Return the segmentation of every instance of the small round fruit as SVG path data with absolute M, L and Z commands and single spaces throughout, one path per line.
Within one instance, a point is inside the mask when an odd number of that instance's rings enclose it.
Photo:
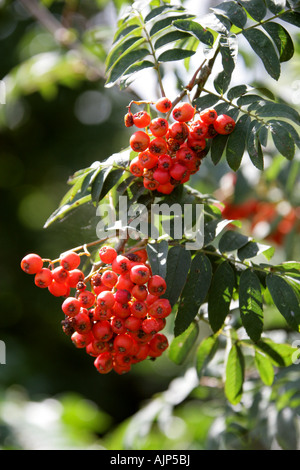
M 214 128 L 216 132 L 222 135 L 226 135 L 231 133 L 234 129 L 235 127 L 235 123 L 234 119 L 227 115 L 223 114 L 217 117 L 213 124 Z
M 191 120 L 194 117 L 195 113 L 195 109 L 190 103 L 184 102 L 186 103 L 180 103 L 175 106 L 172 112 L 172 115 L 175 120 L 179 122 L 187 122 Z
M 117 256 L 117 252 L 113 247 L 107 246 L 102 246 L 99 251 L 99 256 L 101 261 L 106 264 L 111 264 Z
M 135 126 L 139 128 L 143 128 L 147 127 L 150 123 L 151 119 L 150 115 L 145 111 L 140 111 L 134 114 L 133 115 L 133 122 Z
M 153 136 L 158 137 L 163 137 L 167 133 L 169 125 L 167 120 L 159 117 L 152 120 L 149 126 L 149 128 Z
M 27 255 L 22 259 L 21 264 L 21 269 L 28 274 L 35 274 L 39 272 L 43 267 L 43 261 L 41 257 L 38 255 L 33 253 Z
M 133 151 L 137 152 L 141 152 L 146 150 L 148 148 L 150 141 L 150 137 L 143 131 L 136 131 L 130 138 L 130 145 Z
M 166 113 L 171 110 L 172 106 L 172 104 L 171 100 L 166 97 L 162 97 L 156 102 L 155 106 L 158 111 L 162 113 Z

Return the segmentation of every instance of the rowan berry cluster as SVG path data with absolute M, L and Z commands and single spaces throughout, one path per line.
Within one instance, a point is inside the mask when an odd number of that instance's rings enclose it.
M 73 344 L 78 348 L 83 349 L 94 358 L 94 365 L 100 374 L 106 374 L 113 370 L 120 375 L 130 371 L 132 364 L 160 356 L 168 347 L 168 338 L 161 333 L 171 312 L 171 306 L 168 300 L 162 297 L 166 290 L 166 282 L 160 275 L 153 275 L 147 259 L 147 252 L 143 249 L 125 254 L 118 254 L 114 247 L 102 246 L 99 251 L 101 267 L 87 279 L 79 268 L 80 254 L 70 251 L 59 258 L 59 266 L 50 268 L 44 266 L 44 261 L 38 254 L 29 254 L 22 259 L 21 267 L 26 273 L 35 275 L 34 282 L 38 287 L 47 288 L 54 296 L 63 297 L 62 310 L 65 316 L 62 325 L 63 332 L 71 337 Z M 75 294 L 71 295 L 71 288 L 75 288 Z
M 234 130 L 235 122 L 230 116 L 224 114 L 218 115 L 215 109 L 209 108 L 198 113 L 189 102 L 180 102 L 172 109 L 172 102 L 167 98 L 162 98 L 155 103 L 156 110 L 173 118 L 175 122 L 169 123 L 167 117 L 156 117 L 152 119 L 148 112 L 142 111 L 133 114 L 128 106 L 128 113 L 124 116 L 125 127 L 135 126 L 141 130 L 134 132 L 130 138 L 130 147 L 139 154 L 130 162 L 130 172 L 137 177 L 142 177 L 145 188 L 164 194 L 170 194 L 178 185 L 186 182 L 199 170 L 202 159 L 207 155 L 207 140 L 214 138 L 217 134 L 228 135 Z

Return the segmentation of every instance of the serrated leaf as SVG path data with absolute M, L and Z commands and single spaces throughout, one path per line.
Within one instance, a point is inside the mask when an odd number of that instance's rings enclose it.
M 113 40 L 113 44 L 115 44 L 122 39 L 123 39 L 128 35 L 138 28 L 140 28 L 139 20 L 136 18 L 132 18 L 132 19 L 123 23 L 122 24 L 120 28 L 118 28 L 116 32 Z M 131 22 L 132 24 L 129 23 Z
M 274 120 L 269 122 L 270 124 L 270 129 L 274 144 L 278 151 L 285 157 L 290 160 L 294 159 L 295 151 L 295 143 L 293 138 L 284 125 L 280 124 L 282 123 Z
M 198 253 L 192 260 L 190 271 L 187 280 L 183 289 L 175 321 L 174 334 L 176 336 L 182 333 L 190 324 L 194 319 L 198 312 L 200 307 L 205 300 L 211 283 L 212 275 L 212 270 L 210 261 L 204 254 Z
M 171 248 L 168 253 L 167 261 L 167 265 L 166 278 L 167 288 L 166 292 L 163 297 L 168 299 L 173 307 L 181 294 L 183 288 L 185 284 L 190 267 L 191 263 L 191 256 L 190 252 L 183 247 L 179 245 Z
M 173 26 L 181 31 L 189 32 L 191 34 L 197 39 L 201 42 L 211 47 L 213 46 L 214 42 L 214 37 L 212 33 L 206 29 L 201 26 L 200 24 L 195 21 L 191 20 L 186 20 L 180 19 L 173 22 Z
M 261 0 L 240 0 L 239 2 L 245 9 L 254 20 L 259 21 L 260 21 L 266 16 L 267 10 L 265 3 Z
M 263 27 L 272 38 L 278 50 L 280 58 L 280 62 L 284 62 L 289 60 L 293 57 L 294 53 L 294 47 L 293 42 L 289 33 L 283 26 L 278 23 L 273 22 L 265 23 Z
M 165 62 L 181 60 L 190 57 L 195 54 L 195 51 L 175 48 L 167 51 L 165 51 L 157 58 L 158 62 Z
M 274 378 L 274 369 L 272 363 L 269 358 L 265 355 L 256 350 L 255 353 L 255 365 L 259 373 L 260 377 L 262 381 L 266 386 L 270 386 L 273 384 Z
M 222 236 L 219 241 L 218 247 L 220 252 L 222 253 L 229 252 L 237 250 L 248 243 L 249 239 L 250 238 L 236 231 L 231 230 L 227 230 Z
M 216 332 L 221 328 L 229 312 L 235 283 L 235 274 L 232 268 L 228 262 L 224 260 L 218 267 L 213 276 L 208 296 L 208 314 L 209 322 L 213 331 Z
M 121 78 L 125 73 L 129 67 L 138 62 L 149 54 L 149 49 L 143 48 L 141 49 L 133 50 L 122 56 L 114 65 L 111 69 L 105 85 L 107 87 L 113 86 L 117 80 Z
M 244 10 L 236 3 L 238 2 L 230 1 L 226 1 L 210 9 L 218 16 L 220 15 L 223 16 L 231 21 L 231 23 L 237 26 L 242 29 L 245 25 L 247 21 L 247 16 Z
M 259 139 L 259 131 L 262 125 L 257 121 L 255 120 L 251 122 L 249 127 L 246 145 L 247 150 L 250 158 L 253 164 L 257 169 L 262 170 L 264 169 L 264 159 L 262 150 L 261 145 Z
M 139 47 L 139 45 L 145 42 L 145 39 L 140 36 L 135 36 L 130 38 L 123 42 L 123 41 L 110 51 L 105 62 L 106 68 L 106 73 L 108 73 L 110 69 L 114 64 L 124 53 L 136 47 Z
M 280 76 L 281 71 L 279 58 L 273 44 L 267 35 L 260 30 L 256 28 L 247 30 L 242 33 L 255 53 L 259 56 L 263 63 L 265 68 L 268 73 L 273 79 L 278 80 Z
M 288 324 L 293 330 L 300 331 L 300 307 L 299 300 L 293 288 L 285 279 L 278 275 L 270 273 L 266 278 L 267 286 L 272 298 L 275 305 L 279 311 L 283 316 Z
M 247 269 L 240 275 L 239 296 L 239 306 L 242 323 L 247 333 L 252 340 L 256 342 L 260 339 L 263 329 L 263 301 L 260 282 L 256 274 L 251 269 Z
M 194 345 L 197 339 L 199 332 L 199 327 L 197 322 L 193 322 L 183 333 L 173 339 L 169 347 L 169 357 L 175 364 L 181 365 L 185 361 L 187 357 Z
M 161 240 L 163 241 L 152 243 L 147 243 L 147 251 L 148 257 L 153 275 L 159 275 L 165 279 L 167 270 L 168 244 L 166 240 Z
M 205 370 L 208 364 L 213 358 L 218 348 L 218 336 L 212 335 L 203 339 L 200 344 L 197 350 L 196 355 L 196 368 L 198 377 L 201 377 Z
M 242 397 L 243 392 L 244 372 L 245 368 L 244 359 L 241 349 L 237 344 L 233 344 L 229 352 L 226 365 L 225 393 L 227 398 L 231 404 L 235 405 L 239 403 Z
M 246 139 L 248 132 L 248 130 L 251 120 L 249 116 L 245 114 L 239 118 L 239 119 L 236 123 L 234 131 L 230 134 L 227 142 L 226 151 L 226 158 L 227 162 L 232 170 L 237 171 L 239 168 L 242 160 L 246 145 Z

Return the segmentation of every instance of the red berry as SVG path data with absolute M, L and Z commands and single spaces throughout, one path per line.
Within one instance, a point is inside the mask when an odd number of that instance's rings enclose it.
M 155 358 L 156 354 L 158 356 L 162 354 L 168 347 L 169 345 L 168 340 L 166 336 L 160 333 L 157 333 L 151 340 L 149 343 L 149 354 L 154 356 Z
M 150 137 L 143 131 L 137 131 L 131 136 L 130 141 L 130 145 L 133 151 L 138 152 L 140 152 L 144 151 L 148 148 L 150 141 Z
M 158 160 L 158 168 L 164 170 L 168 170 L 173 166 L 174 162 L 174 161 L 169 155 L 165 154 L 165 155 L 160 156 Z
M 86 350 L 87 354 L 92 355 L 90 356 L 96 357 L 100 355 L 103 352 L 107 350 L 107 344 L 106 342 L 102 342 L 96 339 L 93 340 L 93 341 L 86 346 Z
M 60 264 L 64 269 L 69 271 L 75 269 L 80 265 L 81 259 L 77 252 L 67 252 L 61 256 L 60 263 Z
M 117 284 L 115 286 L 116 289 L 125 289 L 129 291 L 134 287 L 134 283 L 131 281 L 130 277 L 130 273 L 129 271 L 122 274 L 119 276 Z
M 163 194 L 169 194 L 174 190 L 175 186 L 170 183 L 167 183 L 162 185 L 162 184 L 158 186 L 157 191 Z
M 163 295 L 166 291 L 167 286 L 165 281 L 161 276 L 157 275 L 154 275 L 149 279 L 148 284 L 148 290 L 150 294 L 154 295 L 159 296 Z
M 224 135 L 230 134 L 234 129 L 235 125 L 235 123 L 234 119 L 227 115 L 223 114 L 217 117 L 213 124 L 214 128 L 215 129 L 217 133 Z
M 141 327 L 141 319 L 133 315 L 131 315 L 125 319 L 124 324 L 126 328 L 130 331 L 138 331 Z
M 82 307 L 87 309 L 93 307 L 95 303 L 96 297 L 93 293 L 87 290 L 85 290 L 79 294 L 78 299 L 81 304 Z
M 52 273 L 50 269 L 46 268 L 42 268 L 35 276 L 34 281 L 36 286 L 41 288 L 45 288 L 49 286 L 51 284 L 52 280 Z
M 138 351 L 132 357 L 132 363 L 137 363 L 147 359 L 149 352 L 149 347 L 148 343 L 141 343 L 140 342 Z
M 205 122 L 200 119 L 194 122 L 190 125 L 190 135 L 194 138 L 199 138 L 197 139 L 204 138 L 205 138 L 208 131 L 208 126 Z
M 158 157 L 157 156 L 152 154 L 147 150 L 143 152 L 141 152 L 139 153 L 138 158 L 140 163 L 143 168 L 150 169 L 154 168 L 157 164 L 158 160 Z
M 137 300 L 141 300 L 144 301 L 147 297 L 148 294 L 147 289 L 145 285 L 135 285 L 131 291 L 131 295 Z
M 105 290 L 107 291 L 102 291 L 97 297 L 97 305 L 103 308 L 109 309 L 113 308 L 113 307 L 115 303 L 115 299 L 114 294 L 110 291 Z
M 43 267 L 43 261 L 41 257 L 39 255 L 35 254 L 28 254 L 22 259 L 21 264 L 21 269 L 28 274 L 37 274 Z
M 67 297 L 69 298 L 65 299 L 62 305 L 62 309 L 65 315 L 69 316 L 70 317 L 75 317 L 79 312 L 81 308 L 81 304 L 79 300 L 73 297 Z
M 200 117 L 202 121 L 208 124 L 212 124 L 216 119 L 218 115 L 217 114 L 216 110 L 212 108 L 208 108 L 200 112 Z
M 134 176 L 139 177 L 143 175 L 143 172 L 144 168 L 141 163 L 138 157 L 135 157 L 131 162 L 129 168 L 130 171 Z
M 112 270 L 108 270 L 104 272 L 101 277 L 101 281 L 104 286 L 109 288 L 113 288 L 116 284 L 118 281 L 118 275 L 114 272 Z
M 206 140 L 203 138 L 197 139 L 199 138 L 195 138 L 190 135 L 187 140 L 187 146 L 195 152 L 197 153 L 200 152 L 206 148 Z
M 158 111 L 162 113 L 166 113 L 171 110 L 172 106 L 172 104 L 171 100 L 165 97 L 161 97 L 156 103 L 155 106 Z
M 53 269 L 52 272 L 52 278 L 58 283 L 65 283 L 67 280 L 69 276 L 69 272 L 61 266 L 58 267 Z
M 194 116 L 195 112 L 195 109 L 191 104 L 187 103 L 178 103 L 180 104 L 176 105 L 172 112 L 172 115 L 175 120 L 181 122 L 187 122 L 191 120 Z
M 134 114 L 133 115 L 133 122 L 135 126 L 139 128 L 143 128 L 147 127 L 150 123 L 151 119 L 150 115 L 145 111 L 140 111 Z
M 70 292 L 70 288 L 68 285 L 56 282 L 55 280 L 52 280 L 51 284 L 48 287 L 49 292 L 54 296 L 56 297 L 60 297 L 60 296 L 64 297 L 68 296 L 69 292 Z
M 117 256 L 117 252 L 113 247 L 107 246 L 102 246 L 99 251 L 99 256 L 101 261 L 106 264 L 111 264 L 113 261 Z
M 184 165 L 178 162 L 177 163 L 176 162 L 170 171 L 170 173 L 171 177 L 177 181 L 180 181 L 186 176 L 187 172 L 187 167 Z
M 113 368 L 113 362 L 111 353 L 107 351 L 106 351 L 97 356 L 94 362 L 94 365 L 99 373 L 104 374 L 106 374 L 110 372 Z
M 113 313 L 111 309 L 105 308 L 98 305 L 96 305 L 96 306 L 93 310 L 92 318 L 96 321 L 103 320 L 108 320 L 112 317 Z
M 113 309 L 114 314 L 119 317 L 125 319 L 123 318 L 127 318 L 131 313 L 129 304 L 127 302 L 123 304 L 118 302 L 115 302 Z
M 168 170 L 157 169 L 153 174 L 154 179 L 159 183 L 161 184 L 165 184 L 169 182 L 170 180 L 170 176 Z
M 126 332 L 125 321 L 126 320 L 122 318 L 117 316 L 114 316 L 111 321 L 111 325 L 112 331 L 116 334 L 122 334 Z
M 127 303 L 131 299 L 131 295 L 129 291 L 125 289 L 120 289 L 116 291 L 114 295 L 115 297 L 115 301 L 119 302 L 120 303 Z
M 132 267 L 130 271 L 130 278 L 133 283 L 141 285 L 146 283 L 148 280 L 150 276 L 150 272 L 148 267 L 147 266 L 143 264 L 139 264 Z
M 69 271 L 69 275 L 67 280 L 66 283 L 69 287 L 74 288 L 76 288 L 77 284 L 84 281 L 84 275 L 82 271 L 78 269 L 74 269 L 74 270 Z
M 149 150 L 152 154 L 157 156 L 162 155 L 167 153 L 168 149 L 166 141 L 161 137 L 156 137 L 156 138 L 152 140 L 149 144 Z
M 194 168 L 194 165 L 197 158 L 195 153 L 192 149 L 187 146 L 184 145 L 177 151 L 176 156 L 176 160 L 179 162 L 184 164 L 190 170 Z
M 147 312 L 147 307 L 146 303 L 140 300 L 137 300 L 133 302 L 130 307 L 130 311 L 132 315 L 138 318 L 143 318 L 146 316 Z
M 83 334 L 90 332 L 92 328 L 92 324 L 87 309 L 81 309 L 79 313 L 75 316 L 74 321 L 75 319 L 74 327 L 77 332 Z
M 160 325 L 157 319 L 153 318 L 147 318 L 143 320 L 141 327 L 144 332 L 152 335 L 157 333 L 160 329 Z
M 89 343 L 93 340 L 93 336 L 90 332 L 86 334 L 81 334 L 76 331 L 72 334 L 71 339 L 73 343 L 76 347 L 81 349 L 86 348 Z
M 94 338 L 95 338 L 100 341 L 106 342 L 110 340 L 113 336 L 113 333 L 112 328 L 110 322 L 106 320 L 102 320 L 95 323 L 92 327 L 92 331 Z
M 152 120 L 149 126 L 149 128 L 153 136 L 158 137 L 163 137 L 167 133 L 169 125 L 167 120 L 163 118 L 156 118 Z
M 159 184 L 159 182 L 155 180 L 151 179 L 151 180 L 147 178 L 144 178 L 143 183 L 144 187 L 149 190 L 154 191 L 158 188 Z
M 179 143 L 183 143 L 187 138 L 189 135 L 189 129 L 186 123 L 182 122 L 174 122 L 169 128 L 168 135 L 168 139 L 173 139 Z
M 130 354 L 130 353 L 134 346 L 134 341 L 132 337 L 128 334 L 124 333 L 116 336 L 113 343 L 115 351 L 118 353 L 125 354 Z
M 165 318 L 170 315 L 172 309 L 168 299 L 160 299 L 156 301 L 149 307 L 149 312 L 148 310 L 149 315 L 155 318 Z

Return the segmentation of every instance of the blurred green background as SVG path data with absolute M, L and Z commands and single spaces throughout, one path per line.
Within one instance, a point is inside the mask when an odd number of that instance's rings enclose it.
M 127 146 L 129 133 L 122 123 L 127 105 L 134 95 L 133 90 L 104 89 L 103 64 L 112 36 L 118 10 L 124 2 L 120 0 L 45 1 L 43 5 L 50 9 L 52 18 L 75 31 L 84 47 L 82 54 L 58 43 L 44 25 L 30 14 L 21 1 L 1 0 L 0 5 L 0 78 L 5 84 L 6 100 L 0 104 L 0 192 L 3 218 L 0 227 L 1 252 L 0 275 L 0 339 L 6 344 L 6 365 L 0 365 L 0 449 L 55 449 L 74 448 L 95 449 L 150 448 L 158 449 L 269 448 L 279 446 L 275 435 L 280 431 L 280 442 L 291 449 L 300 444 L 297 440 L 298 422 L 293 411 L 291 419 L 286 410 L 287 396 L 298 400 L 299 374 L 293 379 L 294 369 L 290 370 L 278 380 L 278 393 L 273 396 L 270 389 L 250 387 L 248 409 L 233 409 L 224 400 L 223 391 L 212 381 L 195 388 L 195 378 L 190 368 L 175 366 L 166 356 L 157 361 L 136 365 L 130 374 L 102 376 L 95 372 L 92 358 L 75 348 L 61 330 L 61 301 L 34 286 L 32 278 L 21 271 L 19 262 L 27 252 L 37 252 L 43 257 L 52 259 L 67 249 L 95 239 L 95 210 L 93 206 L 85 206 L 60 223 L 44 231 L 43 225 L 66 192 L 68 177 L 78 170 L 89 166 L 96 160 L 103 160 Z M 218 190 L 226 194 L 226 178 L 229 168 L 222 164 L 212 172 L 208 161 L 203 167 L 203 174 L 193 181 L 200 190 L 211 192 Z M 287 177 L 296 168 L 280 159 L 282 166 L 274 169 L 280 190 L 296 207 L 299 201 L 295 195 L 288 194 Z M 256 193 L 258 188 L 245 180 L 242 172 L 238 178 L 245 199 Z M 284 422 L 290 427 L 292 421 L 296 429 L 292 437 L 285 431 Z M 279 256 L 286 257 L 285 245 L 280 245 Z M 272 428 L 272 417 L 282 425 Z M 297 77 L 297 71 L 291 68 L 290 73 Z M 258 402 L 262 412 L 257 414 Z

